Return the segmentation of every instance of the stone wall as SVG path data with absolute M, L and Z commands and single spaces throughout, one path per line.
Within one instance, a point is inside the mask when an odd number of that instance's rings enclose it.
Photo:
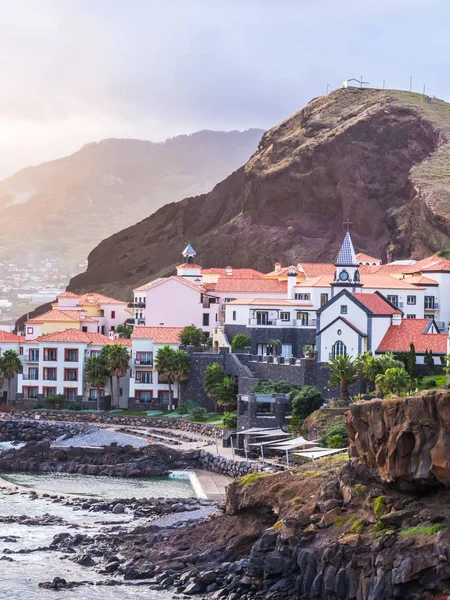
M 0 421 L 0 441 L 21 441 L 25 442 L 34 441 L 39 441 L 47 439 L 54 440 L 62 436 L 67 437 L 72 437 L 86 431 L 90 427 L 85 425 L 69 424 L 55 424 L 32 421 L 15 421 L 9 420 L 7 421 Z
M 239 477 L 256 472 L 275 472 L 281 470 L 280 468 L 269 465 L 264 465 L 261 463 L 250 462 L 228 459 L 222 456 L 218 456 L 201 450 L 199 454 L 198 462 L 200 467 L 206 470 L 229 476 L 234 478 Z
M 182 387 L 182 396 L 181 403 L 190 402 L 204 407 L 209 411 L 215 410 L 214 404 L 205 392 L 203 382 L 206 368 L 216 363 L 225 368 L 225 352 L 218 353 L 212 352 L 195 352 L 194 348 L 189 347 L 185 349 L 189 353 L 191 364 L 191 372 L 189 380 L 184 383 Z
M 230 430 L 219 427 L 206 423 L 200 423 L 192 422 L 182 419 L 173 419 L 153 417 L 134 416 L 94 413 L 64 412 L 40 410 L 41 411 L 26 411 L 22 412 L 16 411 L 5 415 L 6 421 L 11 420 L 30 420 L 35 421 L 37 415 L 43 420 L 52 421 L 63 423 L 76 422 L 83 423 L 87 423 L 91 425 L 104 424 L 111 424 L 129 426 L 141 426 L 153 428 L 176 429 L 186 432 L 191 432 L 203 435 L 207 437 L 214 437 L 216 433 L 219 438 L 229 435 Z
M 248 327 L 241 325 L 225 325 L 225 333 L 231 342 L 235 335 L 239 334 L 243 334 L 251 338 L 252 353 L 256 354 L 257 350 L 257 344 L 267 343 L 271 339 L 278 339 L 283 344 L 291 344 L 292 348 L 293 356 L 298 357 L 303 357 L 303 347 L 308 344 L 315 345 L 316 331 L 314 328 L 304 328 L 272 327 L 268 328 L 262 327 Z

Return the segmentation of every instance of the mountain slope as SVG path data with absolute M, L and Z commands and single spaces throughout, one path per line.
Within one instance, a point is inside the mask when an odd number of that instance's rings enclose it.
M 76 291 L 94 289 L 126 297 L 132 287 L 156 276 L 170 272 L 180 259 L 180 252 L 188 241 L 198 251 L 198 262 L 204 266 L 249 266 L 261 270 L 271 270 L 276 259 L 290 265 L 300 260 L 313 261 L 333 260 L 342 241 L 344 220 L 350 218 L 352 235 L 357 250 L 385 258 L 422 257 L 450 245 L 450 105 L 436 99 L 398 91 L 348 88 L 313 100 L 303 109 L 264 134 L 257 151 L 245 165 L 219 184 L 209 193 L 167 205 L 149 217 L 105 240 L 91 252 L 87 271 L 72 279 L 68 289 Z
M 0 183 L 0 216 L 3 225 L 0 260 L 11 260 L 18 264 L 34 261 L 44 257 L 62 257 L 66 263 L 73 265 L 85 260 L 88 252 L 104 238 L 136 222 L 168 202 L 177 201 L 188 195 L 207 192 L 219 181 L 245 162 L 257 146 L 263 131 L 254 129 L 243 132 L 223 132 L 203 131 L 190 135 L 177 136 L 161 143 L 128 139 L 110 139 L 87 145 L 71 156 L 24 169 Z

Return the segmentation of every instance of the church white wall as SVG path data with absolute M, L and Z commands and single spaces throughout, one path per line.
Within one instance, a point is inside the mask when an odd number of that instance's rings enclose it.
M 321 313 L 320 320 L 320 329 L 322 329 L 338 317 L 341 317 L 348 320 L 358 329 L 363 333 L 367 333 L 367 316 L 366 312 L 356 305 L 350 298 L 344 296 L 332 304 Z M 347 306 L 347 314 L 341 314 L 341 306 Z
M 377 317 L 371 319 L 372 325 L 371 346 L 370 350 L 374 353 L 377 349 L 390 326 L 392 321 L 390 317 Z
M 332 347 L 338 339 L 343 342 L 346 347 L 347 355 L 355 358 L 358 354 L 359 344 L 358 340 L 360 336 L 352 329 L 342 321 L 338 321 L 321 334 L 320 352 L 319 361 L 322 362 L 327 362 L 329 359 L 332 351 Z M 361 350 L 362 354 L 366 350 L 365 343 L 365 338 L 363 338 Z M 342 332 L 339 335 L 338 331 Z

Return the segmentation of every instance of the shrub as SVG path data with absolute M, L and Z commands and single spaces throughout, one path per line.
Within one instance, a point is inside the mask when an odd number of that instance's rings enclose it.
M 197 347 L 201 345 L 205 340 L 205 335 L 203 331 L 193 325 L 185 326 L 181 334 L 180 339 L 182 344 L 186 346 L 191 345 Z
M 257 394 L 272 394 L 276 393 L 285 394 L 292 394 L 292 392 L 297 392 L 302 389 L 300 385 L 292 384 L 283 380 L 278 382 L 266 381 L 259 382 L 254 388 L 253 392 Z
M 193 406 L 190 411 L 191 416 L 192 415 L 193 419 L 201 421 L 205 419 L 207 412 L 206 408 L 199 406 Z
M 291 393 L 291 399 L 294 416 L 298 417 L 299 420 L 304 421 L 311 413 L 320 408 L 323 402 L 323 398 L 318 389 L 312 386 L 304 386 L 302 389 L 295 393 Z
M 237 413 L 235 412 L 225 412 L 223 416 L 223 425 L 228 428 L 233 429 L 237 428 Z
M 53 408 L 59 407 L 64 399 L 64 396 L 61 394 L 56 394 L 47 397 L 43 399 L 44 404 L 48 407 Z
M 75 411 L 79 411 L 82 409 L 81 405 L 76 402 L 70 402 L 68 406 L 67 405 L 68 410 Z
M 251 346 L 251 338 L 243 334 L 238 334 L 233 338 L 232 343 L 232 349 L 233 351 L 240 350 L 244 350 L 245 348 L 246 347 Z
M 247 474 L 238 481 L 238 485 L 241 487 L 248 485 L 250 485 L 259 481 L 264 478 L 269 476 L 270 475 L 266 473 L 256 472 L 255 472 Z
M 188 405 L 186 404 L 180 404 L 177 409 L 178 414 L 182 415 L 187 414 L 190 412 L 190 409 Z
M 386 504 L 386 496 L 379 496 L 374 499 L 373 506 L 374 515 L 379 519 L 385 514 L 387 509 Z
M 381 533 L 387 530 L 388 529 L 381 521 L 377 521 L 377 523 L 372 527 L 372 531 L 375 533 Z
M 363 533 L 364 529 L 364 523 L 362 519 L 357 519 L 353 524 L 350 529 L 350 533 L 358 534 Z
M 345 448 L 346 442 L 346 440 L 340 435 L 333 435 L 328 438 L 327 443 L 327 447 L 330 448 L 334 449 Z
M 348 439 L 348 434 L 346 426 L 343 424 L 336 424 L 331 427 L 323 434 L 319 438 L 319 446 L 327 446 L 328 439 L 333 436 L 340 435 L 344 440 L 344 447 L 347 443 Z
M 364 485 L 359 483 L 355 485 L 355 492 L 357 496 L 359 496 L 367 492 L 367 487 Z

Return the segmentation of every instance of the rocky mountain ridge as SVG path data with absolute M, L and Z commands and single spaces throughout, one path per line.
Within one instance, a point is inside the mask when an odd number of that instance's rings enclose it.
M 290 264 L 300 261 L 333 261 L 343 236 L 343 221 L 349 218 L 352 223 L 352 237 L 357 250 L 385 259 L 420 258 L 450 246 L 450 104 L 417 94 L 388 90 L 348 88 L 312 100 L 307 106 L 264 134 L 256 152 L 246 164 L 216 186 L 211 192 L 166 205 L 147 218 L 105 240 L 91 252 L 87 271 L 72 279 L 68 288 L 73 291 L 97 290 L 124 298 L 128 297 L 133 287 L 159 276 L 172 272 L 186 243 L 192 243 L 198 254 L 198 261 L 205 267 L 218 266 L 251 267 L 264 271 L 272 270 L 274 261 Z
M 191 135 L 181 135 L 159 143 L 130 139 L 108 139 L 88 144 L 70 156 L 24 169 L 0 182 L 0 213 L 3 225 L 2 243 L 0 247 L 0 261 L 14 262 L 19 265 L 34 263 L 41 258 L 60 258 L 64 264 L 73 266 L 85 260 L 92 247 L 115 232 L 135 223 L 167 203 L 179 200 L 188 195 L 206 192 L 244 162 L 254 152 L 263 130 L 251 129 L 244 132 L 235 131 L 227 132 L 201 131 Z

